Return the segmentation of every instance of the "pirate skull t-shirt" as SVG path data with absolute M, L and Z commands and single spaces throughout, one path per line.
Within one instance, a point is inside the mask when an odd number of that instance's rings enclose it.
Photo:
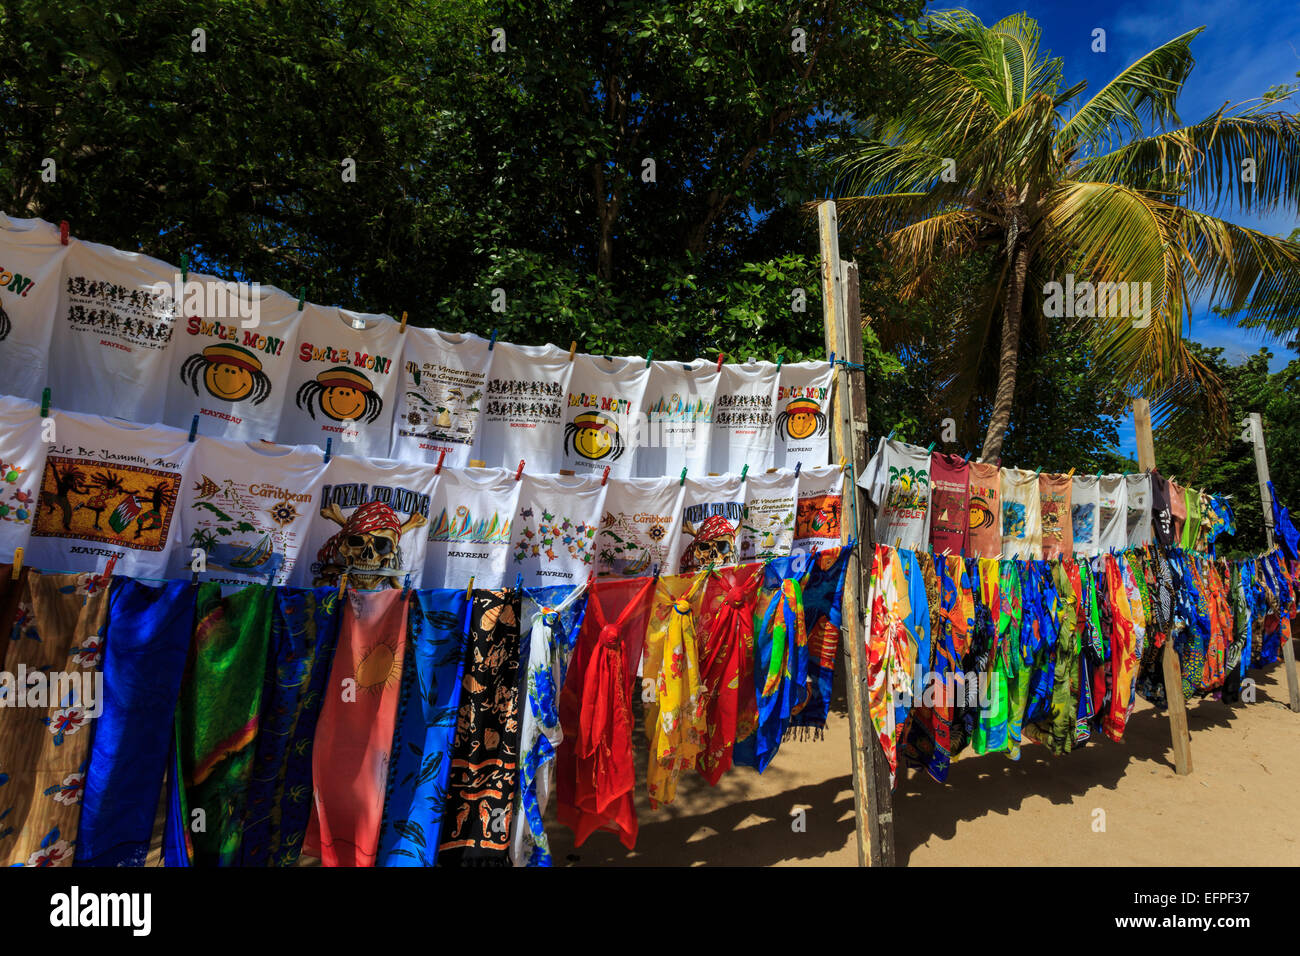
M 449 469 L 444 466 L 434 492 L 428 536 L 428 545 L 423 586 L 427 588 L 463 588 L 468 586 L 471 576 L 477 589 L 499 588 L 513 582 L 514 572 L 507 572 L 514 540 L 513 529 L 522 481 L 515 478 L 515 471 L 496 468 Z
M 875 534 L 877 543 L 896 549 L 923 551 L 929 545 L 931 491 L 930 454 L 925 448 L 882 438 L 875 453 L 858 481 L 876 507 Z
M 444 466 L 463 467 L 479 457 L 479 425 L 487 380 L 496 349 L 489 349 L 489 341 L 471 333 L 449 333 L 431 329 L 408 327 L 403 337 L 400 376 L 393 424 L 392 457 L 401 460 L 437 463 L 441 460 Z
M 681 503 L 682 517 L 680 529 L 669 555 L 669 565 L 673 573 L 688 573 L 707 568 L 737 564 L 738 536 L 744 510 L 744 488 L 738 475 L 686 479 Z
M 52 360 L 49 371 L 53 405 L 69 411 L 110 415 L 143 424 L 162 421 L 171 344 L 177 319 L 176 287 L 181 278 L 178 268 L 143 254 L 123 252 L 101 244 L 72 239 L 65 259 L 59 300 L 51 341 Z
M 195 414 L 199 416 L 198 433 L 218 438 L 275 441 L 283 406 L 292 402 L 286 386 L 296 357 L 297 333 L 301 314 L 294 299 L 275 288 L 223 282 L 213 277 L 190 274 L 185 281 L 171 348 L 164 423 L 189 430 Z
M 637 475 L 655 478 L 669 476 L 679 479 L 681 469 L 685 467 L 690 475 L 701 476 L 709 472 L 709 452 L 714 404 L 721 374 L 715 362 L 698 358 L 690 363 L 653 362 L 644 398 L 645 418 L 636 454 Z
M 1056 557 L 1070 557 L 1073 551 L 1072 516 L 1072 477 L 1058 474 L 1039 474 L 1040 509 L 1042 524 L 1042 546 L 1044 560 Z
M 171 577 L 186 577 L 193 569 L 193 551 L 202 550 L 205 567 L 200 579 L 226 585 L 259 583 L 282 586 L 300 578 L 294 573 L 304 553 L 309 561 L 316 555 L 305 552 L 327 468 L 320 453 L 309 446 L 285 446 L 268 442 L 215 439 L 197 436 L 188 480 L 182 493 L 179 515 L 187 548 L 173 555 Z
M 792 469 L 756 475 L 749 474 L 744 481 L 745 509 L 739 536 L 739 562 L 763 561 L 788 555 L 793 547 L 798 496 L 798 479 Z
M 654 575 L 656 567 L 667 574 L 669 550 L 680 535 L 681 505 L 684 489 L 678 477 L 610 479 L 596 546 L 596 569 L 599 576 L 633 577 Z
M 535 474 L 559 472 L 563 458 L 563 417 L 572 367 L 567 352 L 554 345 L 526 346 L 498 342 L 493 349 L 492 363 L 487 381 L 480 430 L 481 460 L 489 467 L 505 467 L 514 472 L 521 460 L 525 461 L 527 470 Z
M 739 474 L 747 464 L 750 472 L 761 472 L 773 466 L 777 391 L 779 386 L 779 370 L 775 364 L 766 362 L 723 365 L 715 402 L 710 440 L 710 471 L 719 474 Z
M 50 347 L 64 258 L 69 248 L 61 244 L 57 227 L 38 219 L 14 219 L 0 214 L 0 390 L 8 394 L 38 401 L 49 380 Z
M 850 503 L 844 501 L 844 470 L 837 465 L 802 466 L 798 477 L 798 497 L 792 551 L 807 552 L 837 547 L 841 544 L 842 534 L 843 508 Z M 848 488 L 849 494 L 856 494 L 856 489 Z
M 399 327 L 388 315 L 358 313 L 308 304 L 304 308 L 298 329 L 298 341 L 288 377 L 278 434 L 280 443 L 324 446 L 332 438 L 332 456 L 388 457 L 401 351 Z
M 101 416 L 54 411 L 55 436 L 48 446 L 28 553 L 30 565 L 70 572 L 102 572 L 111 558 L 117 558 L 115 573 L 136 577 L 164 577 L 174 550 L 186 548 L 177 507 L 195 447 L 184 431 L 159 425 L 143 425 Z
M 0 395 L 0 562 L 12 563 L 15 548 L 27 546 L 32 526 L 47 447 L 41 436 L 43 428 L 38 405 L 25 399 Z
M 802 362 L 783 365 L 780 369 L 776 406 L 774 465 L 794 469 L 798 462 L 806 467 L 826 464 L 829 459 L 829 410 L 833 367 L 827 362 Z
M 512 528 L 513 538 L 507 570 L 507 585 L 514 583 L 512 575 L 523 573 L 523 584 L 530 587 L 584 583 L 595 571 L 596 540 L 608 487 L 596 476 L 526 475 L 521 478 L 516 514 Z
M 331 458 L 314 504 L 307 546 L 297 564 L 297 586 L 335 586 L 346 570 L 350 587 L 366 590 L 404 587 L 408 573 L 411 587 L 421 587 L 433 496 L 441 478 L 432 466 L 381 459 L 341 458 Z
M 1099 496 L 1099 475 L 1077 475 L 1072 478 L 1071 499 L 1071 526 L 1073 541 L 1073 551 L 1080 555 L 1090 557 L 1098 554 L 1100 497 Z
M 641 408 L 650 373 L 644 359 L 596 356 L 576 354 L 573 363 L 573 370 L 568 384 L 564 411 L 563 468 L 579 473 L 602 473 L 608 465 L 610 477 L 632 477 L 639 430 Z

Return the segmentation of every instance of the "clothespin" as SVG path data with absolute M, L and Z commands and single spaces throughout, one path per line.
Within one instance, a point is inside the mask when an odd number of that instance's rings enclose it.
M 191 426 L 189 431 L 188 440 L 191 444 L 196 441 L 197 431 L 199 423 L 199 415 L 193 415 Z
M 648 369 L 651 365 L 651 363 L 653 352 L 653 348 L 647 349 L 646 358 L 646 366 Z
M 108 560 L 103 577 L 107 580 L 112 578 L 118 558 L 116 554 Z
M 779 355 L 776 364 L 778 371 L 782 366 L 784 358 L 783 354 Z
M 653 567 L 653 575 L 656 580 L 660 577 L 660 566 L 657 562 Z
M 1069 478 L 1073 476 L 1075 469 L 1072 467 L 1067 473 L 1065 477 Z
M 498 334 L 498 330 L 494 329 L 492 332 L 489 344 L 489 351 L 493 350 Z
M 718 355 L 717 364 L 717 368 L 720 372 L 725 357 L 725 353 L 721 352 Z
M 801 470 L 802 462 L 800 461 L 796 463 L 795 474 L 796 479 L 799 475 Z
M 298 306 L 298 311 L 303 311 L 305 307 L 305 295 L 306 291 L 305 287 L 301 287 L 300 292 Z
M 41 415 L 43 419 L 49 417 L 49 412 L 51 401 L 51 389 L 47 387 L 43 389 L 41 408 Z
M 70 236 L 70 226 L 68 220 L 61 220 L 59 225 L 60 235 L 60 241 L 62 245 L 66 246 L 69 244 Z
M 840 461 L 840 466 L 842 471 L 846 470 L 848 465 L 848 461 L 846 457 L 841 456 Z
M 517 573 L 515 584 L 515 591 L 522 591 L 523 585 L 523 577 L 522 573 Z
M 604 469 L 601 482 L 601 487 L 605 486 L 608 480 L 610 470 L 610 466 L 606 465 Z
M 835 363 L 835 357 L 836 353 L 832 350 L 829 354 L 829 363 L 833 367 Z
M 440 451 L 440 452 L 437 464 L 435 470 L 435 474 L 440 474 L 441 469 L 448 450 L 445 446 Z
M 745 481 L 749 465 L 746 463 L 742 468 L 740 476 L 740 480 L 742 483 Z
M 932 453 L 935 446 L 935 442 L 932 442 L 927 449 L 927 453 Z
M 188 255 L 183 253 L 181 256 L 181 268 L 182 280 L 183 284 L 187 280 L 189 261 Z
M 970 453 L 968 452 L 964 457 L 963 461 L 965 462 L 969 462 L 970 457 Z
M 400 322 L 399 333 L 404 333 L 407 325 L 408 312 L 403 311 Z
M 407 573 L 404 580 L 403 591 L 403 595 L 404 597 L 408 595 L 410 590 L 411 574 Z
M 577 345 L 576 339 L 571 342 L 571 347 L 569 353 L 568 360 L 570 363 L 573 362 L 575 356 Z
M 332 437 L 327 437 L 326 446 L 324 454 L 324 461 L 327 465 L 330 460 L 332 445 Z
M 525 462 L 521 459 L 518 466 L 515 477 L 516 481 L 520 481 Z
M 683 486 L 686 479 L 687 472 L 687 468 L 684 467 L 682 470 L 679 483 L 679 486 Z
M 1040 474 L 1042 469 L 1041 466 L 1035 469 L 1035 475 L 1036 477 Z
M 192 570 L 191 578 L 191 582 L 192 586 L 197 586 L 199 582 L 199 570 Z
M 23 563 L 24 547 L 16 547 L 14 551 L 11 575 L 12 579 L 17 579 L 22 569 Z
M 472 594 L 475 577 L 471 576 L 468 583 L 466 591 L 466 597 L 467 601 L 472 599 Z
M 896 429 L 891 429 L 891 430 L 886 440 L 888 441 L 893 440 L 895 433 Z
M 339 581 L 338 596 L 342 597 L 346 591 L 348 576 L 348 569 L 345 569 L 341 575 Z

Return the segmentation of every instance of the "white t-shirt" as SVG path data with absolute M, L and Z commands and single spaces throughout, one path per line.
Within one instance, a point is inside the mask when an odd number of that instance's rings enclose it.
M 98 416 L 59 411 L 51 412 L 56 429 L 55 440 L 48 446 L 37 513 L 28 550 L 30 565 L 54 571 L 102 572 L 111 558 L 116 557 L 115 575 L 164 578 L 174 551 L 186 549 L 178 507 L 195 446 L 184 431 L 160 425 L 144 425 Z
M 719 474 L 739 474 L 745 464 L 749 464 L 749 473 L 762 472 L 773 466 L 778 370 L 774 363 L 757 362 L 740 365 L 723 365 L 714 408 L 711 436 L 710 471 Z
M 899 549 L 922 551 L 927 549 L 930 538 L 930 453 L 921 447 L 882 438 L 858 483 L 866 492 L 877 509 L 874 528 L 876 543 Z
M 41 440 L 42 426 L 38 405 L 24 399 L 0 395 L 0 561 L 12 563 L 15 548 L 27 547 L 37 503 L 47 449 L 46 443 Z
M 797 508 L 793 549 L 797 551 L 821 550 L 841 546 L 842 521 L 852 521 L 852 513 L 844 514 L 845 506 L 851 507 L 851 503 L 844 502 L 844 472 L 837 464 L 811 467 L 805 466 L 799 472 Z M 855 489 L 850 488 L 850 493 L 856 493 Z
M 437 476 L 433 466 L 382 459 L 343 458 L 331 458 L 317 496 L 307 545 L 298 563 L 297 576 L 300 586 L 337 585 L 342 570 L 349 569 L 349 586 L 364 590 L 404 587 L 408 573 L 411 587 L 420 587 L 425 560 L 433 496 L 448 470 Z
M 1001 471 L 1000 494 L 1002 513 L 1002 558 L 1042 559 L 1042 548 L 1041 502 L 1037 472 L 1003 467 Z
M 181 497 L 180 520 L 186 548 L 173 554 L 169 573 L 173 578 L 190 576 L 194 549 L 204 550 L 206 568 L 200 579 L 227 585 L 261 583 L 282 586 L 297 578 L 294 572 L 306 546 L 327 467 L 320 453 L 309 446 L 284 446 L 266 442 L 213 439 L 201 435 L 196 439 L 188 483 Z
M 1099 477 L 1094 475 L 1076 476 L 1072 480 L 1072 489 L 1071 522 L 1074 553 L 1090 557 L 1098 554 L 1099 520 Z
M 687 573 L 712 566 L 719 567 L 737 564 L 739 533 L 744 511 L 744 487 L 738 475 L 686 479 L 684 494 L 681 500 L 682 522 L 669 556 L 670 573 Z
M 637 451 L 636 473 L 643 477 L 672 477 L 679 482 L 681 468 L 687 468 L 688 474 L 700 477 L 709 471 L 709 455 L 713 410 L 721 374 L 715 362 L 697 358 L 691 363 L 653 362 L 644 400 L 645 415 L 640 442 Z
M 188 275 L 171 347 L 163 422 L 189 431 L 194 415 L 200 415 L 198 434 L 219 438 L 274 441 L 283 407 L 293 400 L 286 387 L 296 357 L 297 333 L 301 316 L 294 298 L 272 287 L 258 287 L 256 300 L 251 286 L 225 282 L 209 276 Z
M 1099 484 L 1099 528 L 1098 546 L 1100 553 L 1108 553 L 1111 549 L 1124 550 L 1127 546 L 1127 506 L 1126 483 L 1123 474 L 1102 475 Z
M 554 475 L 536 476 L 524 475 L 521 479 L 515 519 L 512 528 L 511 558 L 507 566 L 507 576 L 522 573 L 525 586 L 536 587 L 584 583 L 595 570 L 596 541 L 608 487 L 598 477 Z
M 797 479 L 792 469 L 757 475 L 748 475 L 743 483 L 745 499 L 745 512 L 740 531 L 738 563 L 761 561 L 788 555 L 793 545 L 797 498 Z
M 479 456 L 480 419 L 488 376 L 496 350 L 488 348 L 489 341 L 471 333 L 447 333 L 432 329 L 408 327 L 402 345 L 402 362 L 393 424 L 392 457 L 400 460 L 437 463 L 444 449 L 443 467 L 464 467 Z
M 527 470 L 535 474 L 559 472 L 563 458 L 564 410 L 572 367 L 567 352 L 554 345 L 522 346 L 499 342 L 494 346 L 481 423 L 481 460 L 489 467 L 507 467 L 513 476 L 520 460 L 525 460 Z
M 833 367 L 827 362 L 802 362 L 781 366 L 777 402 L 775 461 L 776 466 L 792 468 L 801 461 L 805 467 L 826 464 L 829 460 L 830 436 L 830 395 Z
M 57 227 L 38 219 L 13 219 L 0 214 L 0 387 L 5 393 L 38 401 L 49 382 L 48 360 L 64 259 L 69 248 L 61 244 Z
M 564 410 L 563 468 L 580 474 L 594 472 L 600 475 L 608 465 L 611 478 L 632 477 L 643 398 L 651 372 L 644 359 L 594 356 L 575 354 Z
M 1151 478 L 1149 473 L 1139 473 L 1126 475 L 1126 533 L 1128 547 L 1140 547 L 1153 542 L 1152 519 L 1153 502 Z
M 664 574 L 674 573 L 668 562 L 670 548 L 680 535 L 684 489 L 679 478 L 662 477 L 610 480 L 604 504 L 604 512 L 597 542 L 597 574 L 604 576 L 632 577 L 653 575 L 656 567 Z
M 324 447 L 332 437 L 331 456 L 388 457 L 393 410 L 398 386 L 401 345 L 399 327 L 388 315 L 359 313 L 307 304 L 299 324 L 297 353 L 289 374 L 279 428 L 279 442 L 287 444 L 306 444 Z
M 508 572 L 514 539 L 513 529 L 522 479 L 517 481 L 513 471 L 495 468 L 444 469 L 436 487 L 431 512 L 423 588 L 465 588 L 473 576 L 475 588 L 499 588 L 513 583 L 515 572 Z
M 176 286 L 181 280 L 178 268 L 143 254 L 118 251 L 105 245 L 72 239 L 65 259 L 60 297 L 51 340 L 50 376 L 53 405 L 69 411 L 109 415 L 140 423 L 156 423 L 162 421 L 170 356 L 168 351 L 177 321 Z

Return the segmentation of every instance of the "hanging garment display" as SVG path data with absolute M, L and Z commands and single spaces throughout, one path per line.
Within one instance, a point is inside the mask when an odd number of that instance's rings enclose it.
M 1201 520 L 1200 493 L 1191 487 L 1183 489 L 1185 503 L 1184 507 L 1186 515 L 1182 540 L 1182 549 L 1191 552 L 1199 549 L 1201 538 Z
M 651 371 L 641 359 L 606 356 L 574 355 L 563 413 L 564 432 L 562 468 L 581 474 L 602 474 L 607 466 L 611 477 L 632 477 L 643 418 L 642 407 Z
M 302 852 L 319 858 L 324 866 L 375 866 L 407 645 L 407 594 L 402 590 L 360 592 L 348 589 L 342 614 L 337 649 L 323 694 L 323 702 L 314 740 L 312 777 L 316 791 Z
M 806 552 L 839 546 L 842 534 L 844 471 L 838 466 L 827 465 L 802 468 L 798 475 L 794 537 L 791 546 L 792 550 Z M 850 488 L 851 493 L 856 494 L 856 489 Z
M 1151 477 L 1149 473 L 1125 475 L 1126 489 L 1126 535 L 1128 547 L 1142 547 L 1152 542 L 1153 503 Z
M 1169 482 L 1160 475 L 1157 470 L 1150 473 L 1152 493 L 1152 507 L 1153 511 L 1152 528 L 1155 541 L 1163 548 L 1173 547 L 1175 543 L 1171 502 L 1172 498 L 1172 490 Z
M 451 470 L 443 468 L 434 488 L 428 532 L 427 554 L 422 582 L 423 586 L 435 588 L 465 586 L 471 579 L 487 589 L 504 586 L 511 554 L 513 520 L 517 513 L 521 482 L 505 470 L 474 468 Z
M 480 416 L 485 403 L 485 390 L 496 349 L 489 349 L 489 341 L 471 333 L 445 333 L 437 330 L 409 327 L 403 335 L 398 384 L 394 408 L 391 457 L 402 461 L 441 463 L 448 467 L 466 467 L 472 459 L 480 459 Z
M 776 439 L 774 463 L 776 467 L 794 468 L 797 463 L 805 466 L 826 464 L 829 459 L 829 413 L 833 366 L 824 362 L 800 362 L 782 365 L 779 370 L 779 383 L 776 399 L 777 414 L 775 426 Z
M 54 316 L 58 305 L 64 258 L 70 246 L 61 245 L 58 227 L 38 219 L 16 219 L 0 214 L 0 379 L 7 394 L 38 401 L 44 388 L 50 384 L 49 358 Z
M 444 810 L 452 768 L 452 745 L 456 733 L 466 658 L 469 601 L 463 588 L 414 591 L 409 597 L 408 642 L 388 774 L 384 813 L 379 836 L 378 866 L 432 866 L 436 863 Z
M 362 313 L 307 304 L 300 315 L 296 354 L 288 376 L 278 434 L 281 443 L 311 445 L 324 449 L 329 439 L 335 456 L 388 457 L 399 376 L 401 341 L 398 325 L 388 315 Z
M 915 551 L 926 549 L 930 539 L 930 501 L 931 497 L 930 456 L 926 449 L 889 439 L 881 439 L 876 451 L 857 483 L 866 491 L 877 510 L 874 532 L 877 543 L 891 547 Z
M 176 513 L 194 447 L 183 431 L 162 426 L 144 426 L 99 416 L 54 411 L 55 436 L 48 446 L 27 559 L 36 566 L 77 571 L 102 571 L 110 559 L 117 559 L 116 572 L 129 576 L 162 578 L 174 549 L 184 548 L 182 525 Z
M 316 554 L 306 548 L 327 466 L 316 450 L 263 442 L 226 441 L 198 436 L 189 469 L 190 478 L 182 492 L 178 513 L 184 547 L 173 551 L 168 572 L 173 577 L 186 577 L 194 567 L 194 550 L 202 551 L 203 579 L 222 584 L 260 583 L 283 585 L 305 577 L 296 573 L 304 554 L 308 563 Z
M 853 546 L 844 546 L 820 551 L 811 556 L 801 585 L 805 624 L 808 635 L 809 653 L 810 694 L 807 703 L 790 717 L 789 725 L 819 737 L 824 731 L 831 698 L 835 666 L 841 639 L 843 591 Z
M 489 467 L 516 468 L 518 461 L 524 460 L 530 473 L 556 473 L 563 464 L 564 415 L 572 366 L 565 351 L 554 345 L 526 346 L 498 342 L 492 350 L 492 362 L 488 376 L 480 430 L 481 459 Z
M 531 587 L 581 583 L 591 576 L 595 566 L 598 530 L 604 514 L 604 505 L 608 486 L 595 476 L 525 475 L 519 483 L 517 508 L 511 530 L 510 560 L 507 565 L 507 578 L 523 573 L 524 583 Z
M 78 843 L 78 827 L 95 722 L 102 713 L 104 685 L 101 673 L 109 594 L 104 581 L 87 575 L 42 574 L 30 571 L 17 582 L 17 614 L 4 660 L 0 685 L 6 704 L 0 710 L 0 866 L 72 866 Z
M 971 462 L 968 468 L 969 508 L 968 547 L 970 555 L 981 558 L 1000 558 L 1002 551 L 1001 518 L 1000 469 L 993 463 Z
M 169 352 L 165 403 L 161 419 L 166 424 L 189 430 L 194 415 L 199 415 L 198 432 L 206 436 L 243 440 L 276 439 L 283 407 L 290 401 L 287 385 L 297 357 L 298 329 L 302 314 L 293 298 L 278 289 L 223 282 L 213 277 L 190 274 L 182 287 L 175 330 Z
M 333 586 L 315 589 L 276 588 L 269 646 L 270 658 L 256 748 L 248 789 L 240 865 L 285 867 L 296 864 L 307 832 L 312 806 L 313 742 L 337 645 L 344 599 Z
M 1038 477 L 1034 472 L 1021 469 L 1002 468 L 1001 473 L 1000 497 L 1001 501 L 1002 558 L 1041 559 L 1042 545 L 1041 500 L 1038 488 Z
M 715 402 L 710 439 L 710 471 L 719 474 L 739 474 L 747 464 L 751 473 L 763 472 L 774 465 L 775 422 L 779 372 L 776 365 L 766 362 L 754 362 L 741 365 L 723 365 Z
M 177 764 L 174 769 L 165 845 L 168 866 L 236 866 L 242 858 L 243 826 L 265 688 L 270 630 L 274 603 L 272 590 L 260 585 L 248 586 L 223 599 L 219 585 L 200 584 L 195 601 L 192 650 L 176 709 L 175 723 Z M 204 828 L 191 826 L 200 810 Z
M 559 714 L 559 699 L 584 615 L 587 594 L 585 584 L 579 587 L 559 586 L 524 590 L 521 614 L 521 633 L 529 634 L 529 655 L 526 667 L 520 748 L 520 778 L 509 857 L 515 866 L 551 866 L 550 847 L 543 820 L 555 786 L 555 756 L 564 737 Z
M 745 497 L 744 514 L 740 524 L 738 562 L 762 561 L 788 555 L 793 545 L 796 524 L 798 480 L 793 470 L 756 475 L 748 475 L 742 484 Z
M 1124 475 L 1119 474 L 1102 475 L 1099 481 L 1099 507 L 1098 548 L 1101 553 L 1124 550 L 1127 546 L 1127 502 L 1126 498 L 1127 484 Z
M 763 578 L 763 565 L 750 564 L 707 572 L 699 617 L 700 684 L 706 728 L 704 742 L 696 761 L 696 768 L 712 787 L 732 765 L 734 744 L 753 733 L 757 720 L 757 703 L 753 672 L 754 615 L 758 588 Z
M 1206 539 L 1212 555 L 1215 555 L 1215 546 L 1217 538 L 1223 534 L 1236 535 L 1235 515 L 1229 501 L 1224 496 L 1212 495 L 1209 499 L 1209 506 L 1210 526 L 1207 532 Z M 1277 516 L 1275 511 L 1275 528 L 1280 527 L 1277 522 Z M 1286 535 L 1280 535 L 1284 541 Z M 1296 537 L 1300 541 L 1300 533 Z
M 596 540 L 596 573 L 600 576 L 631 577 L 653 575 L 657 569 L 667 569 L 669 552 L 681 535 L 683 484 L 675 477 L 627 479 L 609 482 L 604 502 L 604 510 Z
M 379 459 L 332 458 L 318 492 L 309 505 L 312 519 L 303 557 L 298 563 L 297 582 L 304 586 L 337 586 L 344 571 L 351 586 L 363 590 L 405 587 L 408 575 L 411 588 L 420 586 L 430 537 L 431 506 L 437 486 L 450 474 L 445 468 L 440 476 L 432 466 Z
M 1278 500 L 1273 484 L 1270 480 L 1267 484 L 1269 493 L 1274 529 L 1280 546 L 1289 559 L 1294 560 L 1300 559 L 1300 532 L 1296 528 L 1291 518 L 1289 510 Z M 1235 533 L 1235 528 L 1227 533 Z
M 715 362 L 696 358 L 691 363 L 653 362 L 644 397 L 645 416 L 642 435 L 636 451 L 636 474 L 643 477 L 674 476 L 685 467 L 691 475 L 704 475 L 709 471 L 711 433 L 714 405 L 721 373 Z
M 1169 484 L 1169 506 L 1172 524 L 1172 546 L 1177 548 L 1182 546 L 1183 537 L 1187 518 L 1187 505 L 1185 489 L 1171 480 Z
M 1100 475 L 1075 475 L 1071 482 L 1071 530 L 1073 542 L 1072 552 L 1077 555 L 1089 557 L 1098 554 L 1100 494 Z
M 438 864 L 446 866 L 507 866 L 513 824 L 514 801 L 519 783 L 520 657 L 520 591 L 473 590 L 459 713 L 451 754 L 451 767 L 438 851 Z
M 898 762 L 898 746 L 904 735 L 908 709 L 906 701 L 911 700 L 922 616 L 928 618 L 920 569 L 913 553 L 877 545 L 874 554 L 868 603 L 870 615 L 866 665 L 869 694 L 869 714 L 889 766 L 890 786 L 894 785 Z
M 43 427 L 38 405 L 23 399 L 0 395 L 0 561 L 13 562 L 15 548 L 27 548 L 37 507 L 41 479 L 48 445 L 42 440 Z
M 1073 550 L 1072 511 L 1072 480 L 1070 476 L 1055 474 L 1040 474 L 1038 482 L 1040 499 L 1040 511 L 1042 526 L 1042 550 L 1044 559 L 1069 557 Z
M 159 801 L 173 739 L 173 716 L 193 631 L 195 591 L 185 580 L 158 585 L 116 577 L 111 584 L 102 669 L 105 691 L 88 760 L 75 858 L 78 866 L 144 866 L 151 843 Z
M 930 544 L 935 553 L 960 555 L 966 552 L 970 511 L 968 479 L 969 463 L 959 455 L 933 454 L 930 461 L 931 477 L 931 515 Z
M 181 275 L 175 267 L 139 253 L 122 252 L 104 245 L 72 239 L 64 262 L 62 284 L 50 342 L 50 355 L 58 357 L 48 368 L 49 383 L 56 405 L 71 412 L 105 414 L 144 424 L 161 422 L 167 393 L 168 351 L 178 319 L 175 289 Z
M 675 801 L 677 783 L 681 773 L 692 768 L 703 749 L 707 730 L 705 712 L 707 698 L 701 693 L 699 645 L 696 623 L 700 612 L 701 586 L 708 578 L 705 574 L 663 576 L 658 579 L 653 599 L 646 636 L 642 674 L 653 683 L 654 692 L 645 703 L 644 725 L 649 748 L 646 776 L 647 790 L 652 810 Z
M 732 475 L 686 480 L 681 505 L 682 518 L 680 532 L 669 550 L 668 570 L 680 573 L 687 573 L 702 569 L 735 564 L 737 560 L 739 531 L 744 514 L 744 486 L 739 477 Z

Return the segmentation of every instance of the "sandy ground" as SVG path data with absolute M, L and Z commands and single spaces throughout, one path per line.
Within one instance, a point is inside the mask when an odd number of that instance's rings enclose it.
M 1296 794 L 1300 792 L 1300 715 L 1288 710 L 1284 670 L 1279 664 L 1252 675 L 1257 682 L 1257 702 L 1229 707 L 1209 699 L 1188 706 L 1193 771 L 1183 778 L 1173 772 L 1168 718 L 1139 698 L 1122 744 L 1094 740 L 1079 752 L 1054 758 L 1038 745 L 1027 744 L 1018 763 L 997 754 L 958 760 L 942 786 L 917 769 L 908 771 L 895 792 L 896 853 L 898 865 L 1088 865 L 1253 866 L 1300 865 L 1300 847 L 1293 824 Z M 612 834 L 599 833 L 575 850 L 571 832 L 550 818 L 548 828 L 557 865 L 756 866 L 790 865 L 849 866 L 856 864 L 849 740 L 841 666 L 837 690 L 824 741 L 785 743 L 766 773 L 734 769 L 712 789 L 696 773 L 683 776 L 675 805 L 652 812 L 644 795 L 645 745 L 639 725 L 637 731 L 639 837 L 634 851 L 627 851 Z

